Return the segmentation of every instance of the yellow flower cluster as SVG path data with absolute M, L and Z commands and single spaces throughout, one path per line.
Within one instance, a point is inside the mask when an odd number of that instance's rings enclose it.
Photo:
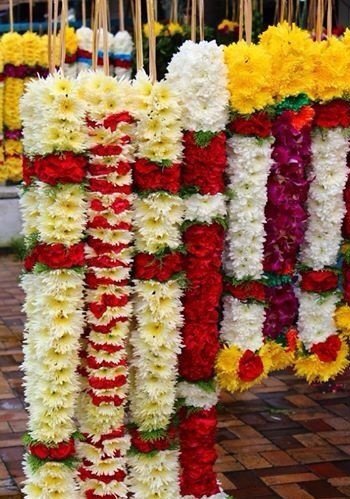
M 162 33 L 165 28 L 166 27 L 162 24 L 156 21 L 154 24 L 154 28 L 155 36 L 157 37 Z M 147 23 L 143 25 L 144 36 L 145 35 L 148 39 L 149 35 L 149 24 Z
M 350 336 L 350 306 L 346 304 L 342 304 L 344 305 L 339 306 L 336 311 L 334 317 L 335 322 L 337 329 L 338 330 L 342 332 L 344 336 Z
M 223 19 L 221 23 L 220 22 L 217 28 L 219 31 L 232 32 L 238 27 L 238 23 L 230 20 L 228 19 Z
M 66 26 L 65 31 L 65 46 L 67 55 L 72 55 L 76 53 L 78 48 L 78 42 L 75 30 L 73 27 Z

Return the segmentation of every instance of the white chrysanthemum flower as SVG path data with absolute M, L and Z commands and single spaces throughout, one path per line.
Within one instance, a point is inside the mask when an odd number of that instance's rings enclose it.
M 214 391 L 206 390 L 200 386 L 194 383 L 189 383 L 185 381 L 180 381 L 177 386 L 177 397 L 184 400 L 186 406 L 195 407 L 205 409 L 209 409 L 217 404 L 218 400 L 218 391 Z
M 201 223 L 211 223 L 216 218 L 224 218 L 227 212 L 224 195 L 219 193 L 215 195 L 205 195 L 195 194 L 185 199 L 185 213 L 184 217 L 186 220 L 195 221 Z

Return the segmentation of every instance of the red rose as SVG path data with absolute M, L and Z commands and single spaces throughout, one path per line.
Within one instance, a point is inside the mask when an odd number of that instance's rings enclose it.
M 338 277 L 336 273 L 331 270 L 323 270 L 321 271 L 307 271 L 302 273 L 301 276 L 302 276 L 300 286 L 302 290 L 312 292 L 319 293 L 328 291 L 336 289 L 338 284 Z
M 54 460 L 62 460 L 66 459 L 71 456 L 75 453 L 75 444 L 74 439 L 71 439 L 67 442 L 61 442 L 57 447 L 53 447 L 49 449 L 50 453 L 50 458 Z
M 113 133 L 117 128 L 117 126 L 121 123 L 132 123 L 133 119 L 129 112 L 122 112 L 115 114 L 111 115 L 104 119 L 103 124 L 105 128 L 109 128 Z
M 41 244 L 36 247 L 37 257 L 37 261 L 48 266 L 53 269 L 66 268 L 70 268 L 76 266 L 83 266 L 85 261 L 84 252 L 84 243 L 79 243 L 68 247 L 59 243 L 54 244 Z
M 84 179 L 87 165 L 87 161 L 85 157 L 81 155 L 78 156 L 71 152 L 66 152 L 59 155 L 52 154 L 34 159 L 33 165 L 35 173 L 39 180 L 51 185 L 55 185 L 59 183 L 81 183 Z
M 322 362 L 332 362 L 336 360 L 339 351 L 341 347 L 341 342 L 340 338 L 336 335 L 331 335 L 326 341 L 315 344 L 311 347 L 311 352 L 317 355 Z
M 262 283 L 254 281 L 250 281 L 237 285 L 233 285 L 229 283 L 225 283 L 225 290 L 229 293 L 234 297 L 242 301 L 250 299 L 256 300 L 262 302 L 266 300 L 265 286 Z
M 246 350 L 240 359 L 238 369 L 238 375 L 241 380 L 245 382 L 249 382 L 254 380 L 259 377 L 262 373 L 264 368 L 262 360 L 259 355 L 256 354 L 250 350 Z
M 263 112 L 258 112 L 247 118 L 240 117 L 232 121 L 229 125 L 229 129 L 234 133 L 245 135 L 251 135 L 263 138 L 265 138 L 271 135 L 272 131 L 271 132 L 272 125 L 271 121 L 267 113 Z
M 35 169 L 33 164 L 31 160 L 25 156 L 23 156 L 22 159 L 22 164 L 23 180 L 26 186 L 30 185 L 32 181 L 32 177 L 36 176 L 35 175 Z
M 210 225 L 198 224 L 191 225 L 184 233 L 184 243 L 189 254 L 198 257 L 202 257 L 214 255 L 221 255 L 223 250 L 224 236 L 224 229 L 220 224 L 214 223 Z
M 325 128 L 332 128 L 340 126 L 346 128 L 350 126 L 350 107 L 349 103 L 340 99 L 336 99 L 326 104 L 317 104 L 314 106 L 315 114 L 314 121 L 314 125 Z
M 49 448 L 44 445 L 45 444 L 39 443 L 35 443 L 37 444 L 31 444 L 28 448 L 29 452 L 40 459 L 47 459 L 49 456 Z
M 176 194 L 180 188 L 180 177 L 181 171 L 180 164 L 174 164 L 168 167 L 163 167 L 145 159 L 139 159 L 135 161 L 134 170 L 134 179 L 135 185 L 138 190 L 144 191 L 153 190 L 151 191 L 161 190 L 165 190 Z
M 171 278 L 175 273 L 181 272 L 183 259 L 181 253 L 172 253 L 165 255 L 161 258 L 157 258 L 147 253 L 140 253 L 135 256 L 134 263 L 134 270 L 136 279 L 156 279 L 163 282 Z

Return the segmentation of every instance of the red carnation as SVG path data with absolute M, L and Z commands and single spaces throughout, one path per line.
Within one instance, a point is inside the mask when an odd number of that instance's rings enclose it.
M 134 265 L 135 277 L 138 279 L 156 279 L 163 282 L 171 278 L 175 274 L 182 271 L 182 255 L 179 253 L 172 253 L 165 255 L 161 258 L 157 258 L 147 253 L 140 253 L 135 256 Z
M 126 376 L 124 375 L 119 375 L 112 379 L 103 378 L 92 376 L 88 378 L 89 385 L 93 388 L 96 389 L 105 389 L 118 388 L 126 384 Z
M 44 445 L 45 444 L 39 443 L 34 443 L 36 444 L 31 444 L 28 449 L 31 454 L 39 458 L 40 459 L 47 459 L 49 456 L 49 448 Z
M 314 121 L 314 125 L 325 128 L 332 128 L 340 126 L 346 128 L 350 126 L 350 107 L 349 103 L 340 99 L 336 99 L 326 104 L 317 104 L 314 106 L 315 114 Z
M 23 155 L 22 160 L 22 164 L 23 180 L 27 187 L 28 186 L 30 185 L 32 181 L 32 177 L 36 176 L 35 175 L 35 169 L 33 164 L 30 159 Z
M 234 133 L 245 135 L 251 135 L 263 138 L 270 136 L 272 132 L 271 133 L 272 124 L 268 114 L 263 112 L 259 112 L 254 114 L 248 118 L 240 117 L 232 121 L 229 125 L 229 129 Z
M 68 247 L 59 243 L 54 244 L 41 244 L 36 247 L 37 262 L 44 264 L 54 269 L 65 268 L 70 268 L 76 266 L 80 266 L 84 265 L 85 258 L 84 257 L 84 243 L 79 243 Z
M 194 224 L 187 229 L 184 234 L 184 241 L 188 253 L 198 257 L 211 256 L 216 254 L 221 255 L 223 250 L 224 228 L 219 224 L 215 223 L 208 226 L 203 224 Z
M 311 352 L 317 355 L 322 362 L 332 362 L 337 359 L 338 353 L 341 347 L 341 342 L 340 338 L 336 335 L 331 335 L 326 341 L 315 344 L 311 347 Z
M 229 283 L 225 283 L 225 290 L 229 293 L 234 297 L 242 301 L 250 299 L 256 300 L 262 302 L 266 300 L 265 286 L 261 283 L 254 281 L 246 282 L 238 285 L 233 285 Z
M 99 144 L 90 149 L 90 153 L 94 155 L 101 156 L 118 156 L 122 151 L 122 147 L 119 145 L 105 145 Z
M 300 285 L 302 290 L 312 292 L 319 293 L 328 291 L 336 289 L 338 284 L 338 276 L 334 271 L 330 270 L 323 270 L 321 271 L 309 271 L 303 272 Z
M 75 453 L 75 444 L 74 439 L 71 439 L 67 442 L 61 442 L 57 447 L 53 447 L 49 449 L 50 453 L 50 458 L 54 460 L 62 460 L 66 459 L 71 456 Z
M 65 152 L 65 153 L 58 155 L 51 154 L 44 157 L 39 157 L 34 160 L 33 165 L 35 173 L 39 180 L 51 185 L 55 185 L 59 183 L 81 183 L 84 179 L 87 165 L 87 161 L 85 157 L 76 155 L 71 152 Z
M 133 172 L 134 176 L 134 180 L 136 188 L 142 191 L 153 190 L 151 191 L 160 190 L 165 190 L 176 194 L 180 188 L 180 175 L 181 173 L 180 164 L 175 164 L 168 167 L 163 167 L 145 159 L 138 159 L 135 163 Z
M 130 185 L 125 185 L 121 186 L 115 185 L 107 181 L 108 180 L 94 178 L 90 178 L 89 181 L 90 190 L 94 192 L 98 192 L 102 194 L 113 194 L 117 193 L 130 194 L 132 189 Z
M 117 126 L 121 123 L 132 123 L 133 119 L 129 112 L 122 112 L 120 113 L 114 114 L 104 119 L 103 124 L 105 128 L 109 128 L 113 133 L 117 128 Z
M 254 380 L 259 377 L 262 373 L 264 368 L 262 360 L 259 355 L 256 354 L 250 350 L 246 350 L 240 359 L 238 369 L 238 375 L 241 380 L 245 382 L 250 382 Z

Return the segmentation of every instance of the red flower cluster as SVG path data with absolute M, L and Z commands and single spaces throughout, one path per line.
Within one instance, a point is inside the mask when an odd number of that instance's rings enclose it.
M 225 291 L 233 296 L 233 297 L 242 301 L 251 300 L 255 300 L 261 302 L 265 302 L 266 298 L 266 294 L 265 285 L 259 282 L 255 281 L 248 281 L 240 284 L 234 285 L 227 283 L 225 285 Z
M 40 459 L 44 460 L 48 460 L 59 461 L 67 459 L 75 454 L 75 443 L 73 437 L 69 441 L 61 442 L 57 446 L 53 447 L 49 447 L 41 443 L 33 443 L 29 445 L 28 449 L 31 454 Z
M 84 156 L 78 156 L 71 152 L 66 152 L 61 154 L 51 154 L 44 157 L 35 158 L 31 167 L 25 173 L 26 177 L 33 171 L 39 180 L 51 185 L 56 185 L 59 183 L 81 183 L 85 177 L 86 174 L 87 160 Z M 27 165 L 23 167 L 27 169 Z
M 336 335 L 330 335 L 326 341 L 315 344 L 312 346 L 311 351 L 312 353 L 317 355 L 322 362 L 327 362 L 327 363 L 335 361 L 337 359 L 338 353 L 341 347 L 341 342 L 340 338 Z
M 84 243 L 78 243 L 69 247 L 66 246 L 60 243 L 50 244 L 46 244 L 42 243 L 37 245 L 27 257 L 25 258 L 24 263 L 25 270 L 31 271 L 36 263 L 40 263 L 46 265 L 52 269 L 69 268 L 77 266 L 83 266 L 85 262 L 84 249 Z
M 326 128 L 334 128 L 340 126 L 346 128 L 350 126 L 350 105 L 348 102 L 341 99 L 337 99 L 325 104 L 316 104 L 314 107 L 315 113 L 314 122 L 314 126 Z
M 177 436 L 176 427 L 170 426 L 165 437 L 152 440 L 146 440 L 142 438 L 142 434 L 136 429 L 131 430 L 131 443 L 134 448 L 138 451 L 142 453 L 148 453 L 154 451 L 160 451 L 169 449 L 173 445 L 175 444 Z
M 183 257 L 180 253 L 174 252 L 158 258 L 152 255 L 145 253 L 140 253 L 135 256 L 134 261 L 134 274 L 136 279 L 146 280 L 153 279 L 162 282 L 169 280 L 173 275 L 182 271 L 183 267 Z
M 349 303 L 350 305 L 350 264 L 348 264 L 344 262 L 343 265 L 342 271 L 343 277 L 343 287 L 344 299 L 348 305 Z
M 263 363 L 261 357 L 250 350 L 246 350 L 242 356 L 239 361 L 238 371 L 238 375 L 241 380 L 245 382 L 250 382 L 254 380 L 259 377 L 262 373 L 264 368 Z
M 175 194 L 179 191 L 180 187 L 181 173 L 181 164 L 174 164 L 171 166 L 163 167 L 155 163 L 143 158 L 136 160 L 134 167 L 134 181 L 136 189 L 140 191 L 150 191 L 165 190 Z
M 120 123 L 131 123 L 134 121 L 130 113 L 125 111 L 126 112 L 122 112 L 115 114 L 111 115 L 104 119 L 103 124 L 104 128 L 109 128 L 111 132 L 115 132 L 117 128 Z
M 338 277 L 337 273 L 331 270 L 326 270 L 314 271 L 312 270 L 301 273 L 301 281 L 300 286 L 302 290 L 310 292 L 319 293 L 330 291 L 336 289 L 338 285 Z
M 187 132 L 184 136 L 184 144 L 185 148 L 184 153 L 183 178 L 183 184 L 186 188 L 196 186 L 201 194 L 216 194 L 224 191 L 224 172 L 226 165 L 226 137 L 223 131 L 214 136 L 207 146 L 201 147 L 196 144 L 195 136 L 194 132 Z
M 22 168 L 23 180 L 25 185 L 27 186 L 31 185 L 32 179 L 36 175 L 34 166 L 31 160 L 30 159 L 23 155 L 22 158 Z
M 217 454 L 214 447 L 215 443 L 215 435 L 217 422 L 216 407 L 208 410 L 200 410 L 193 413 L 189 412 L 184 408 L 180 413 L 180 423 L 179 428 L 181 444 L 180 463 L 181 467 L 186 471 L 182 473 L 181 480 L 181 489 L 182 495 L 192 495 L 197 498 L 204 496 L 210 496 L 220 492 L 213 467 L 217 457 Z
M 183 300 L 184 308 L 185 325 L 182 332 L 184 345 L 179 361 L 179 369 L 180 375 L 189 380 L 194 381 L 209 379 L 213 376 L 214 362 L 219 346 L 218 341 L 218 308 L 223 288 L 221 272 L 221 256 L 223 249 L 224 231 L 221 225 L 216 223 L 209 225 L 196 224 L 189 227 L 184 234 L 184 241 L 187 251 L 187 256 L 185 260 L 185 271 L 190 284 Z
M 263 112 L 258 112 L 248 117 L 239 117 L 233 120 L 229 125 L 229 130 L 234 133 L 243 135 L 248 136 L 254 136 L 258 137 L 265 138 L 271 135 L 272 131 L 272 124 L 270 119 L 267 113 Z

